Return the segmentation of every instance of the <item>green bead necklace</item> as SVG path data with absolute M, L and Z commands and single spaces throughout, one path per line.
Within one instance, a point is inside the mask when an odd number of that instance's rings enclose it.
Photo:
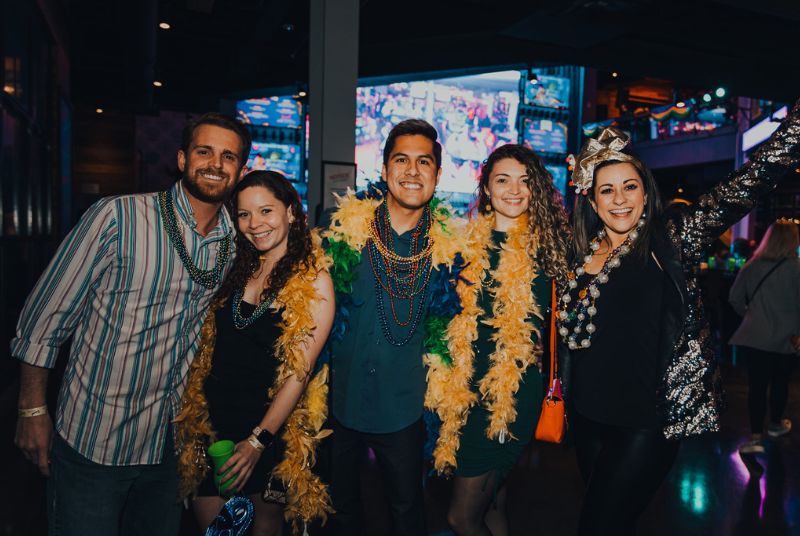
M 158 198 L 160 214 L 169 239 L 183 264 L 189 273 L 191 279 L 200 285 L 208 289 L 213 289 L 219 284 L 223 270 L 229 258 L 231 246 L 231 239 L 230 234 L 222 239 L 214 268 L 209 270 L 202 270 L 194 264 L 185 246 L 182 233 L 182 229 L 176 217 L 171 190 L 159 192 Z

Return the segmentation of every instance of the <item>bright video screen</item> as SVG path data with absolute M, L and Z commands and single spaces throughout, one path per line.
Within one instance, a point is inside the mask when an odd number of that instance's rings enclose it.
M 567 78 L 545 75 L 540 75 L 533 81 L 528 81 L 525 85 L 525 103 L 530 105 L 551 108 L 566 108 L 569 106 L 570 86 L 570 80 Z
M 239 121 L 246 124 L 263 127 L 278 127 L 301 128 L 302 122 L 300 104 L 297 100 L 289 96 L 272 96 L 274 97 L 236 101 L 236 116 Z
M 405 119 L 420 118 L 430 122 L 437 130 L 443 147 L 442 174 L 436 194 L 448 200 L 458 212 L 464 212 L 475 193 L 480 165 L 493 150 L 502 144 L 518 142 L 518 133 L 515 127 L 519 103 L 519 71 L 503 71 L 477 75 L 364 87 L 357 89 L 356 146 L 357 188 L 362 188 L 369 182 L 380 180 L 383 145 L 392 126 Z
M 301 172 L 301 149 L 300 145 L 257 142 L 253 142 L 247 165 L 249 170 L 269 170 L 279 172 L 292 182 L 302 201 L 304 208 L 307 208 L 307 179 Z
M 567 152 L 567 126 L 561 122 L 544 119 L 534 119 L 526 118 L 523 122 L 523 144 L 537 152 L 562 154 Z
M 567 182 L 567 168 L 563 166 L 546 165 L 545 168 L 549 171 L 553 178 L 553 182 L 556 188 L 564 197 L 566 196 Z

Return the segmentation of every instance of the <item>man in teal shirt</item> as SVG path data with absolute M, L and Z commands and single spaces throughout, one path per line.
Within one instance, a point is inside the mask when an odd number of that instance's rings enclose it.
M 353 268 L 352 292 L 345 296 L 337 295 L 337 301 L 346 301 L 347 321 L 343 335 L 332 343 L 331 396 L 332 458 L 331 493 L 335 510 L 331 522 L 332 534 L 349 536 L 361 533 L 361 506 L 358 469 L 367 446 L 375 452 L 390 505 L 392 530 L 397 535 L 426 535 L 422 488 L 422 455 L 424 439 L 423 404 L 426 386 L 423 359 L 424 320 L 430 297 L 428 285 L 432 268 L 430 230 L 434 219 L 429 206 L 441 173 L 441 148 L 434 128 L 423 120 L 406 120 L 396 125 L 389 134 L 384 149 L 381 186 L 385 193 L 381 202 L 367 212 L 340 207 L 339 212 L 352 219 L 363 216 L 370 221 L 367 241 L 352 240 L 361 259 Z M 334 214 L 331 230 L 346 234 L 351 227 L 364 230 L 362 222 L 338 220 Z M 344 203 L 367 203 L 350 197 Z

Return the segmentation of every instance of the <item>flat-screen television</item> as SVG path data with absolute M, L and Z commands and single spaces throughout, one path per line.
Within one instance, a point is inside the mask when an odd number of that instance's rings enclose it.
M 480 165 L 493 150 L 502 144 L 518 142 L 518 133 L 515 127 L 519 103 L 520 71 L 502 71 L 475 75 L 359 87 L 357 93 L 356 142 L 357 188 L 362 188 L 369 182 L 380 180 L 383 145 L 393 125 L 405 119 L 418 118 L 426 120 L 436 128 L 443 147 L 442 172 L 436 195 L 448 200 L 457 212 L 464 213 L 475 192 Z
M 567 180 L 567 174 L 568 176 L 567 168 L 563 166 L 551 165 L 546 165 L 545 167 L 550 173 L 553 179 L 553 182 L 557 190 L 566 198 Z
M 525 118 L 523 122 L 523 144 L 538 153 L 549 153 L 562 154 L 567 152 L 567 127 L 564 123 L 547 119 L 537 119 Z
M 281 127 L 298 128 L 302 127 L 301 104 L 291 96 L 272 96 L 274 97 L 242 100 L 236 102 L 236 116 L 239 121 L 246 124 L 262 127 Z
M 305 206 L 307 198 L 307 184 L 305 176 L 301 172 L 301 149 L 300 145 L 257 142 L 253 142 L 247 165 L 249 170 L 269 170 L 279 172 L 292 182 Z
M 525 85 L 525 104 L 542 107 L 559 109 L 569 107 L 570 87 L 570 80 L 567 78 L 545 75 L 538 75 L 534 80 L 529 80 Z

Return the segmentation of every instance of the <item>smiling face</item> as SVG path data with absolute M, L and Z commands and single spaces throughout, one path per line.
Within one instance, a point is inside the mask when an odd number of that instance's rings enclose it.
M 611 239 L 613 245 L 625 239 L 629 232 L 635 228 L 644 211 L 647 200 L 642 179 L 636 167 L 630 163 L 625 162 L 607 165 L 597 170 L 595 174 L 594 185 L 594 199 L 590 201 L 592 206 L 597 213 Z
M 211 203 L 220 203 L 226 199 L 239 179 L 241 171 L 241 140 L 236 132 L 214 125 L 202 124 L 195 129 L 193 138 L 187 152 L 180 150 L 178 154 L 178 166 L 183 176 L 183 184 L 188 193 L 200 201 Z
M 294 220 L 291 209 L 281 202 L 268 188 L 261 186 L 251 186 L 238 193 L 236 202 L 237 208 L 236 220 L 238 229 L 259 252 L 266 253 L 275 261 L 283 256 L 287 249 L 289 229 Z
M 425 136 L 416 135 L 403 135 L 396 138 L 394 146 L 389 156 L 387 164 L 383 166 L 381 175 L 388 187 L 388 202 L 410 210 L 422 209 L 431 199 L 438 183 L 441 170 L 437 168 L 434 156 L 434 142 Z
M 485 190 L 490 199 L 491 205 L 496 214 L 496 230 L 506 231 L 515 219 L 525 213 L 528 209 L 531 197 L 531 192 L 529 184 L 529 175 L 526 166 L 513 158 L 505 158 L 496 162 L 492 167 Z

